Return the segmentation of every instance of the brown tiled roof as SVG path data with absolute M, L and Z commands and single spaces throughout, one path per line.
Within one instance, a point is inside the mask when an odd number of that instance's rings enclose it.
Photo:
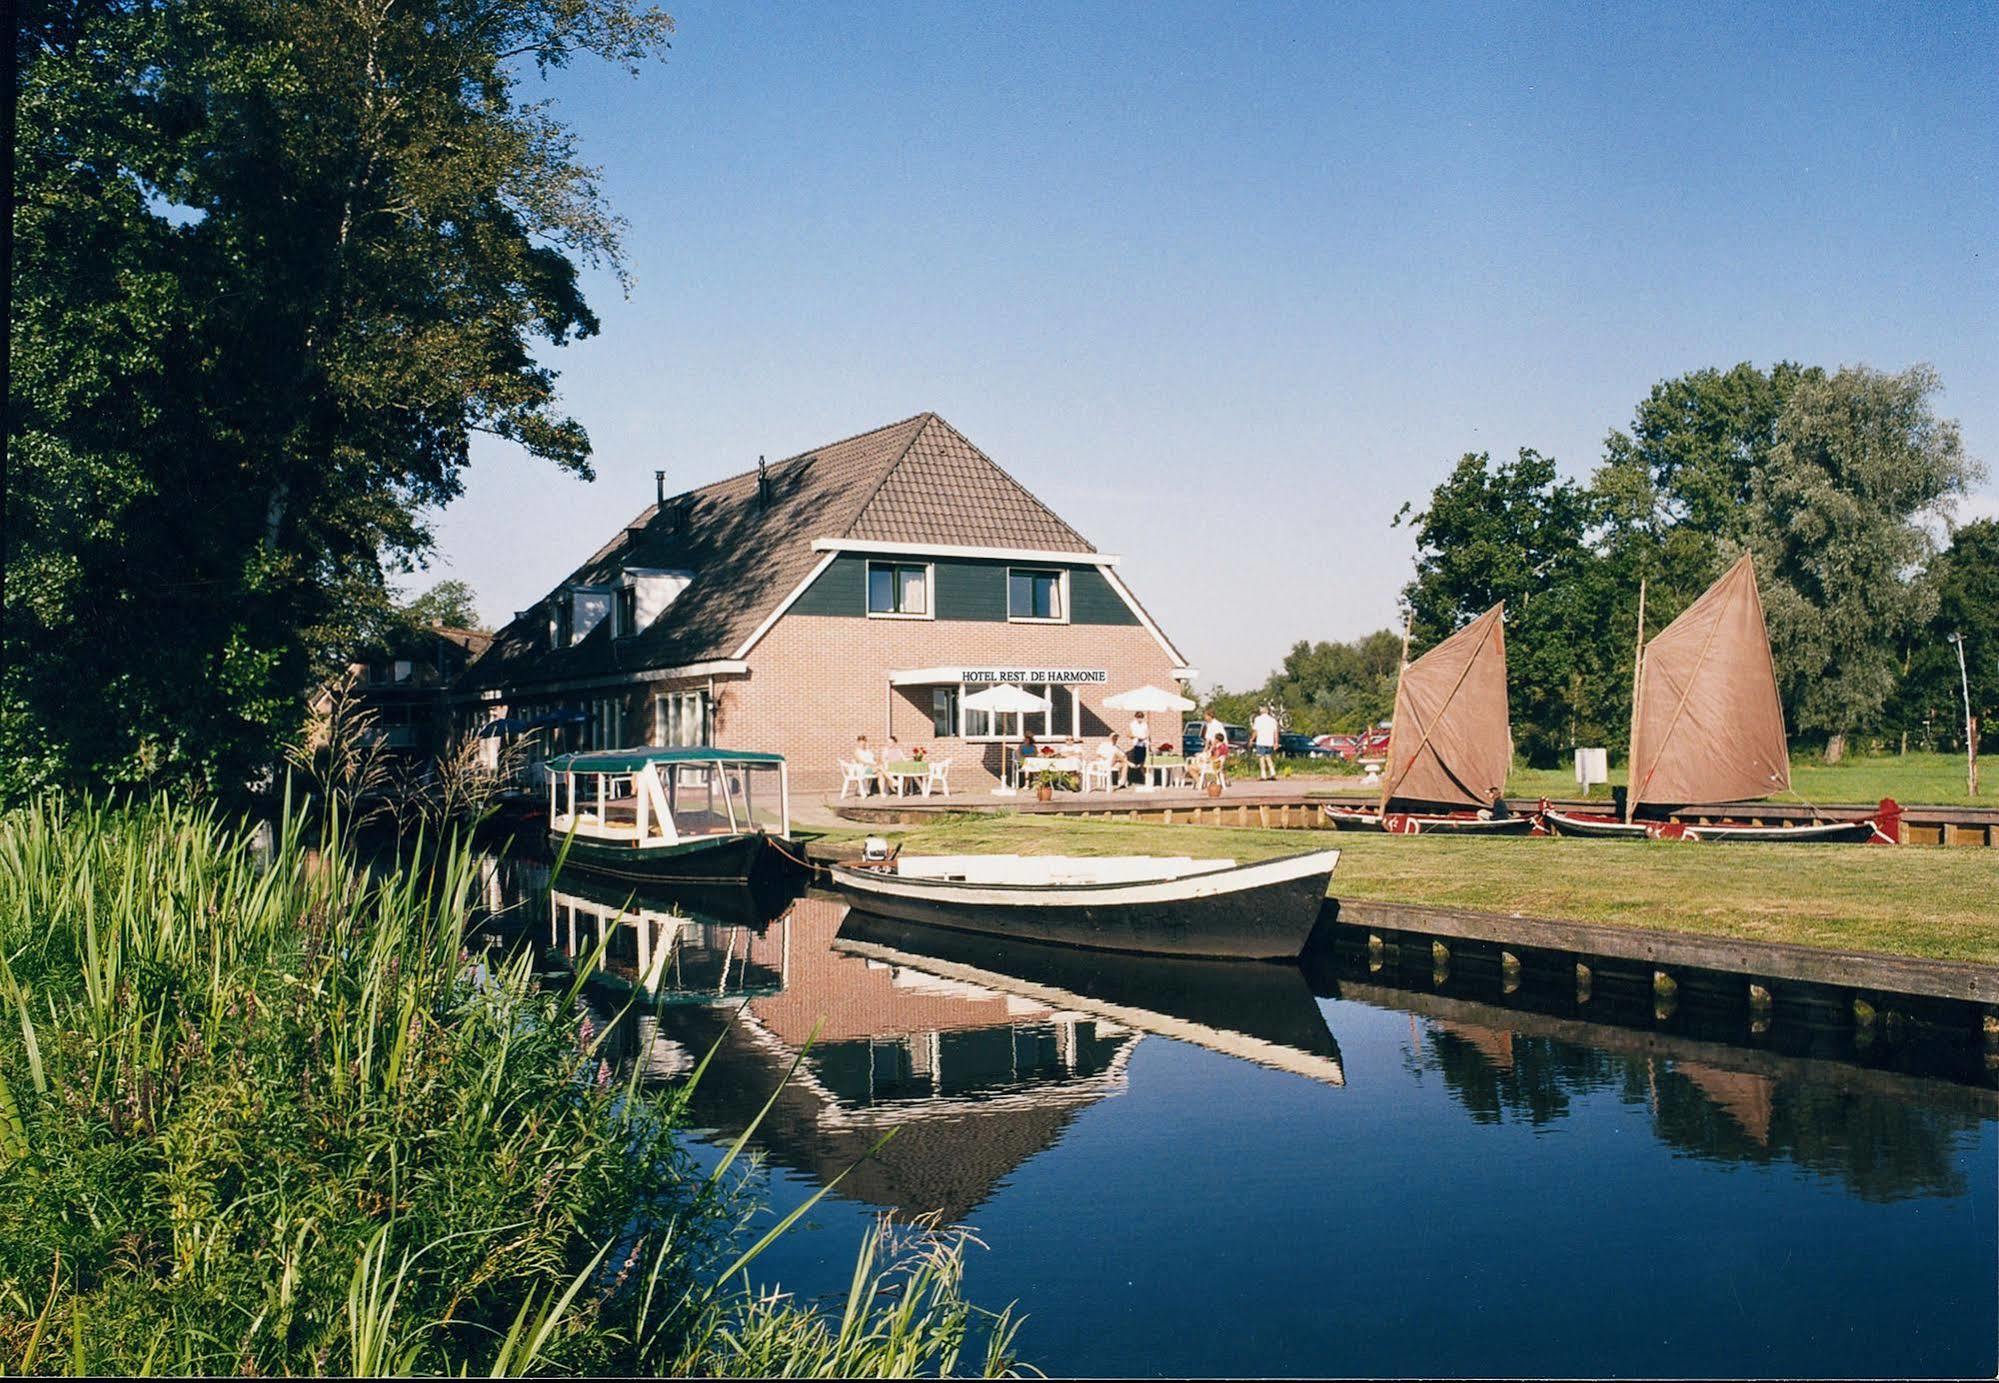
M 1094 552 L 1085 540 L 935 413 L 926 413 L 770 464 L 771 499 L 759 502 L 757 473 L 751 470 L 652 505 L 563 580 L 562 586 L 610 584 L 626 566 L 690 570 L 694 579 L 667 610 L 639 635 L 612 640 L 608 618 L 574 646 L 552 651 L 545 648 L 546 598 L 502 629 L 459 684 L 464 690 L 545 684 L 728 658 L 821 559 L 812 541 L 829 537 Z

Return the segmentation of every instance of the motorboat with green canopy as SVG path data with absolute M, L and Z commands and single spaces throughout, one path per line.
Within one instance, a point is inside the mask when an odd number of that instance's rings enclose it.
M 565 866 L 627 881 L 655 883 L 749 881 L 763 872 L 784 872 L 799 855 L 791 841 L 787 766 L 781 754 L 705 747 L 642 748 L 567 753 L 549 761 L 548 841 Z

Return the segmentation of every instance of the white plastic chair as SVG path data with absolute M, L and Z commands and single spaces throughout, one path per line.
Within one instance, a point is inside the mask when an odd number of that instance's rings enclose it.
M 1086 792 L 1096 790 L 1107 792 L 1112 791 L 1113 771 L 1110 761 L 1102 759 L 1092 759 L 1083 765 L 1081 781 L 1082 790 Z
M 857 795 L 864 798 L 868 795 L 868 787 L 875 775 L 875 771 L 871 765 L 841 760 L 842 781 L 839 797 L 844 800 L 850 787 L 857 789 Z
M 922 795 L 927 798 L 936 790 L 949 795 L 948 776 L 952 760 L 948 758 L 940 760 L 931 760 L 928 764 L 928 773 L 920 785 Z
M 1225 788 L 1227 784 L 1227 777 L 1224 760 L 1212 754 L 1203 754 L 1188 764 L 1197 774 L 1195 785 L 1196 789 L 1205 789 L 1211 781 L 1216 782 Z

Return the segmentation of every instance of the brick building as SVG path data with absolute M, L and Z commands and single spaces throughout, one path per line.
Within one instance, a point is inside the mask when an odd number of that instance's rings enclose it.
M 690 744 L 779 751 L 791 762 L 794 785 L 809 791 L 838 785 L 838 762 L 859 735 L 894 738 L 950 761 L 953 790 L 982 790 L 998 780 L 1005 741 L 1020 734 L 1100 736 L 1126 719 L 1103 708 L 1104 697 L 1147 683 L 1169 687 L 1195 673 L 1117 575 L 1118 558 L 1101 553 L 942 419 L 929 412 L 675 496 L 664 494 L 532 608 L 517 615 L 458 683 L 458 702 L 474 719 L 553 724 L 554 749 Z M 964 696 L 999 680 L 1045 694 L 1049 709 L 1018 718 L 964 709 Z M 1155 733 L 1178 737 L 1177 717 L 1163 717 Z

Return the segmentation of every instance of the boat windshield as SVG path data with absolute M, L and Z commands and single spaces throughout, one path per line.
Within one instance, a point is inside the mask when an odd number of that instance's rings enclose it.
M 753 832 L 788 835 L 788 795 L 781 761 L 719 759 L 708 761 L 643 763 L 629 770 L 599 770 L 568 766 L 552 774 L 550 798 L 551 827 L 559 832 L 574 828 L 581 834 L 645 842 Z

